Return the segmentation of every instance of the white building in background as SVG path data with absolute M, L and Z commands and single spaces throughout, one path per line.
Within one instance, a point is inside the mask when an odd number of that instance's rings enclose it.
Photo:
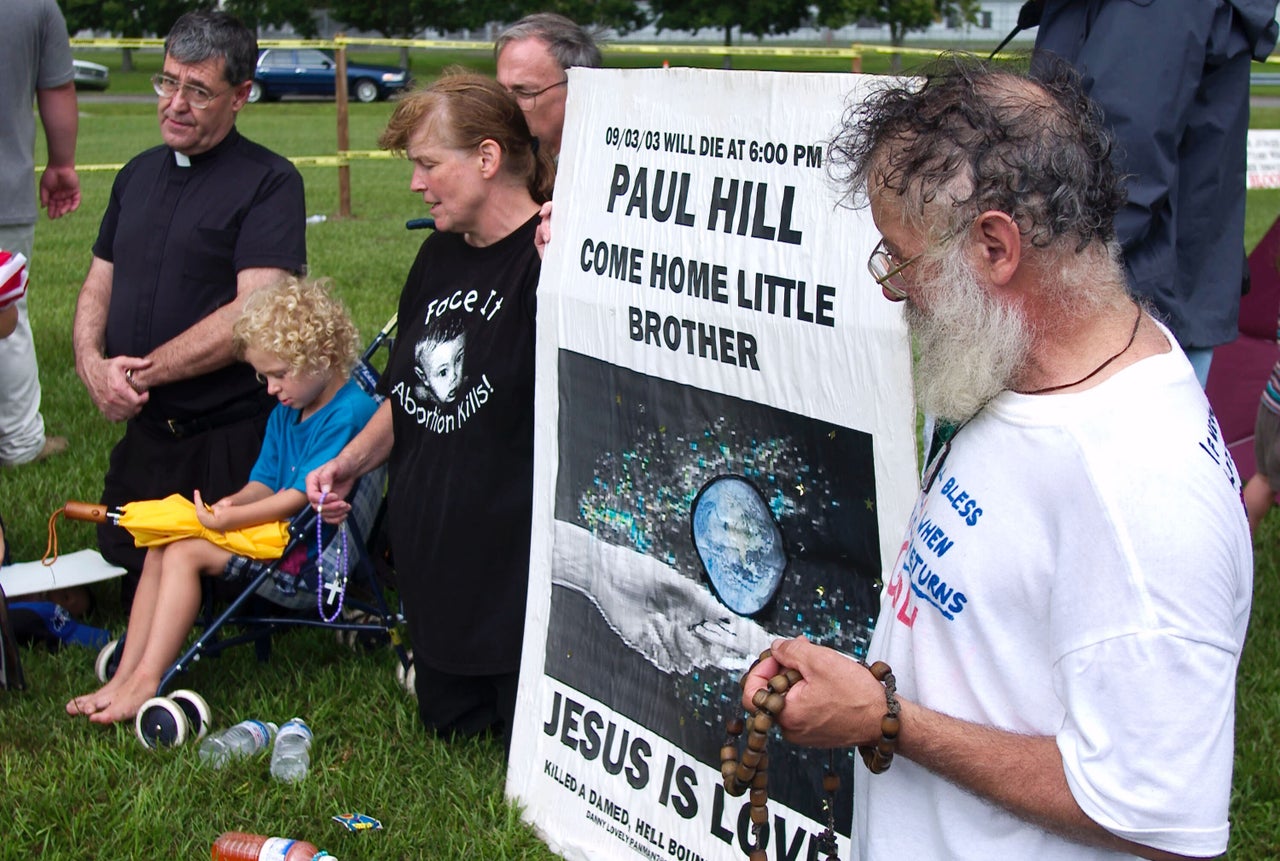
M 953 20 L 937 21 L 926 30 L 907 33 L 905 46 L 915 43 L 962 42 L 999 43 L 1014 28 L 1023 0 L 984 0 L 974 24 Z M 842 47 L 855 42 L 889 42 L 889 27 L 869 19 L 858 24 L 836 29 L 805 28 L 780 36 L 768 36 L 761 39 L 734 31 L 733 43 L 736 47 L 779 41 L 828 43 L 832 47 Z M 723 30 L 703 29 L 696 33 L 666 30 L 660 33 L 650 26 L 624 35 L 606 34 L 605 41 L 644 43 L 681 42 L 705 42 L 719 44 L 723 42 Z M 1024 49 L 1035 39 L 1033 30 L 1021 33 L 1013 40 Z
M 956 42 L 998 43 L 1014 28 L 1023 0 L 986 0 L 982 4 L 975 24 L 969 24 L 956 20 L 936 22 L 926 30 L 912 32 L 907 35 L 905 44 L 921 43 Z M 827 44 L 833 47 L 843 47 L 855 42 L 889 42 L 889 27 L 868 19 L 858 24 L 836 29 L 804 28 L 779 36 L 767 36 L 761 39 L 733 30 L 732 43 L 735 47 L 782 41 Z M 658 31 L 652 25 L 624 34 L 606 31 L 598 35 L 604 43 L 618 42 L 647 44 L 673 42 L 723 44 L 723 30 L 706 28 L 696 32 L 671 30 Z M 423 38 L 450 38 L 491 42 L 506 25 L 494 23 L 484 28 L 446 33 L 428 31 Z M 1018 34 L 1014 41 L 1024 48 L 1034 41 L 1034 30 Z M 333 35 L 322 32 L 322 36 Z
M 1002 40 L 1015 25 L 1023 0 L 984 0 L 976 24 L 945 20 L 934 24 L 926 30 L 908 33 L 905 45 L 921 42 L 965 42 L 996 43 Z M 853 25 L 837 29 L 804 28 L 785 35 L 758 38 L 734 30 L 732 36 L 734 47 L 781 41 L 829 44 L 833 47 L 843 47 L 855 42 L 889 42 L 889 27 L 867 20 L 864 26 Z M 605 42 L 650 43 L 683 42 L 722 44 L 724 37 L 722 29 L 704 29 L 696 32 L 665 30 L 659 33 L 654 27 L 650 26 L 622 35 L 607 30 L 599 36 Z M 471 41 L 492 42 L 506 25 L 502 23 L 493 23 L 483 28 L 446 32 L 427 30 L 421 36 L 426 39 L 446 38 Z M 374 33 L 362 33 L 343 26 L 332 18 L 326 8 L 320 7 L 313 12 L 321 38 L 331 38 L 341 30 L 348 35 L 378 36 Z M 263 27 L 259 35 L 263 38 L 293 38 L 292 28 L 277 29 Z M 1024 47 L 1034 40 L 1034 31 L 1020 34 L 1015 40 L 1025 43 Z
M 993 46 L 1003 40 L 1016 25 L 1018 13 L 1025 0 L 983 0 L 975 24 L 955 19 L 936 22 L 924 31 L 914 31 L 907 34 L 904 46 L 945 43 L 960 44 L 970 42 Z M 890 40 L 889 27 L 867 19 L 860 24 L 836 29 L 803 28 L 781 36 L 768 36 L 761 39 L 733 30 L 732 45 L 739 46 L 786 41 L 842 47 L 859 42 L 886 43 Z M 622 35 L 609 30 L 598 35 L 604 43 L 617 42 L 649 44 L 671 42 L 723 44 L 723 30 L 705 29 L 696 32 L 665 30 L 659 33 L 654 27 L 650 26 Z M 443 38 L 492 42 L 506 25 L 501 23 L 493 23 L 483 28 L 461 31 L 443 32 L 428 30 L 421 35 L 426 39 Z M 357 33 L 332 20 L 325 7 L 314 11 L 321 38 L 330 38 L 341 29 L 349 35 L 379 35 Z M 1019 32 L 1010 45 L 1026 51 L 1034 41 L 1035 33 L 1035 29 Z M 291 37 L 291 31 L 264 31 L 259 36 L 279 38 Z

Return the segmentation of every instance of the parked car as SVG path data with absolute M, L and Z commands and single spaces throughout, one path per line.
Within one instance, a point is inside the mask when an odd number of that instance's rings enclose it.
M 249 98 L 250 102 L 271 101 L 286 95 L 333 95 L 335 91 L 335 77 L 336 61 L 328 52 L 317 49 L 297 49 L 270 48 L 260 51 Z M 347 62 L 348 93 L 354 99 L 366 103 L 384 99 L 406 88 L 410 81 L 408 73 L 402 68 Z
M 109 84 L 109 69 L 105 65 L 77 59 L 73 59 L 74 77 L 74 84 L 76 89 L 93 90 L 106 90 Z

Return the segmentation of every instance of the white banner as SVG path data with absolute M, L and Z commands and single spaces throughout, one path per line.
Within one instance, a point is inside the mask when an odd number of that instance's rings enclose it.
M 1280 187 L 1280 130 L 1249 130 L 1247 138 L 1247 188 L 1251 189 Z
M 826 170 L 826 144 L 873 77 L 688 70 L 576 70 L 572 70 L 551 243 L 539 284 L 533 544 L 522 676 L 507 788 L 554 850 L 569 858 L 741 859 L 751 837 L 746 798 L 728 798 L 720 786 L 719 757 L 727 719 L 741 715 L 737 678 L 773 637 L 801 635 L 861 656 L 878 606 L 877 581 L 896 556 L 917 484 L 908 343 L 899 307 L 885 300 L 865 270 L 878 236 L 867 212 L 842 208 Z M 827 752 L 794 749 L 776 738 L 770 742 L 769 858 L 812 859 L 817 835 L 828 822 L 821 785 Z M 843 785 L 834 807 L 841 857 L 848 858 L 853 754 L 842 750 L 835 759 Z

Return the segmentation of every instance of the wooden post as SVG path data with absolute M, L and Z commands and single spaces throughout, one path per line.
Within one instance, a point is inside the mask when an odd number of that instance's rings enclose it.
M 862 72 L 862 58 L 861 53 L 858 53 L 853 56 L 851 64 L 851 73 L 858 74 Z
M 347 62 L 345 42 L 341 33 L 337 35 L 335 82 L 335 93 L 337 120 L 337 148 L 341 154 L 349 150 L 349 124 Z M 351 218 L 351 198 L 349 165 L 343 164 L 338 167 L 339 205 L 338 218 Z

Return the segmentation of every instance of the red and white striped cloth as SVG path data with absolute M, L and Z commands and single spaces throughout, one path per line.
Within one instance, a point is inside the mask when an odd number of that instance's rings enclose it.
M 0 311 L 15 303 L 25 295 L 28 277 L 26 268 L 27 260 L 23 253 L 0 250 Z

